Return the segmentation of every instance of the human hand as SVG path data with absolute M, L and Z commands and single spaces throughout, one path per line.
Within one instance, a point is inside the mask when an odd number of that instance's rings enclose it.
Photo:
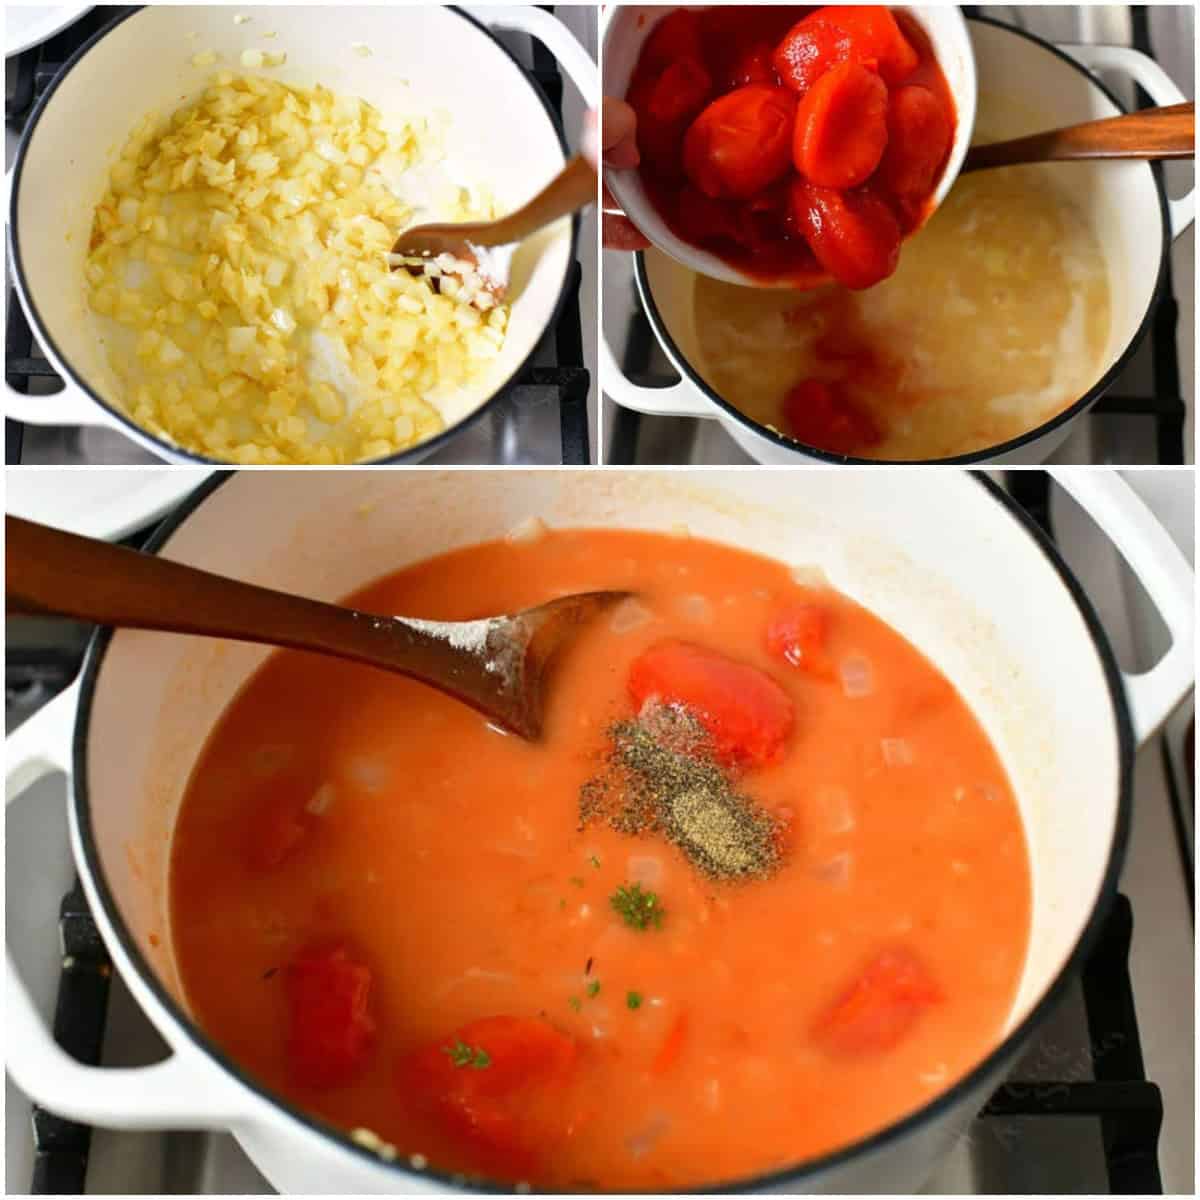
M 625 101 L 607 97 L 603 100 L 600 137 L 604 166 L 615 169 L 633 169 L 640 161 L 636 140 L 636 113 Z M 603 191 L 602 231 L 604 248 L 631 251 L 646 248 L 650 243 L 621 211 L 614 197 L 605 187 Z

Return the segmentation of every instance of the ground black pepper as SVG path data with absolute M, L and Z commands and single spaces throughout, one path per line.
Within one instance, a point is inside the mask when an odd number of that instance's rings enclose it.
M 696 867 L 713 879 L 766 878 L 779 866 L 781 822 L 736 789 L 730 777 L 713 759 L 711 744 L 702 726 L 681 707 L 658 705 L 636 718 L 615 723 L 609 730 L 610 747 L 601 773 L 583 785 L 580 796 L 580 815 L 582 824 L 598 822 L 631 836 L 660 833 L 678 847 Z

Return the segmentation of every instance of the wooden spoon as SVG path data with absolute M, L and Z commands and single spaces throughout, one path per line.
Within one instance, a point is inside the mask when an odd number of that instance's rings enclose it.
M 424 681 L 475 708 L 490 719 L 528 739 L 537 740 L 542 728 L 545 670 L 558 650 L 578 628 L 630 593 L 609 591 L 566 596 L 515 614 L 464 622 L 438 622 L 376 615 L 252 585 L 150 555 L 7 516 L 7 609 L 15 612 L 68 617 L 110 626 L 212 636 L 312 651 L 374 666 Z
M 1096 159 L 1171 159 L 1194 158 L 1195 151 L 1194 102 L 1154 108 L 1006 141 L 970 147 L 962 169 L 964 173 L 980 169 L 1038 162 Z
M 392 254 L 409 258 L 432 259 L 443 253 L 471 265 L 479 265 L 484 276 L 494 285 L 490 290 L 499 295 L 507 285 L 509 255 L 487 256 L 497 264 L 480 262 L 479 249 L 513 246 L 554 221 L 596 202 L 598 197 L 598 181 L 596 171 L 586 159 L 577 155 L 572 158 L 563 169 L 540 193 L 519 209 L 496 221 L 419 225 L 401 232 L 392 249 Z

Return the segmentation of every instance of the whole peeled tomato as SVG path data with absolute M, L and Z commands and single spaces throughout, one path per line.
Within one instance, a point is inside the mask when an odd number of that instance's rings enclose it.
M 906 85 L 893 91 L 888 101 L 887 120 L 887 147 L 880 164 L 879 177 L 881 184 L 906 207 L 918 205 L 927 198 L 934 187 L 953 140 L 953 119 L 944 102 L 931 90 L 918 85 Z
M 791 165 L 791 150 L 796 100 L 787 90 L 770 86 L 749 84 L 713 101 L 703 110 L 689 128 L 684 141 L 683 164 L 687 176 L 700 191 L 713 198 L 746 199 L 763 190 L 787 173 Z
M 811 182 L 824 187 L 843 189 L 856 187 L 865 182 L 878 167 L 888 141 L 888 90 L 880 76 L 873 71 L 856 63 L 846 62 L 830 68 L 800 100 L 796 118 L 793 148 L 794 163 L 798 172 Z
M 870 287 L 891 275 L 895 270 L 899 260 L 901 233 L 896 217 L 886 203 L 866 189 L 843 191 L 818 186 L 802 179 L 792 181 L 790 196 L 793 219 L 823 269 L 843 285 L 856 290 Z

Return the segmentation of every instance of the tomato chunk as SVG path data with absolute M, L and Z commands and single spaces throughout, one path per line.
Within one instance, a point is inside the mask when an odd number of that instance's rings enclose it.
M 688 709 L 709 733 L 717 757 L 730 764 L 755 765 L 779 761 L 794 723 L 793 704 L 784 690 L 770 677 L 758 669 L 692 643 L 670 640 L 652 646 L 633 663 L 628 682 L 629 695 L 638 709 L 652 699 Z
M 843 31 L 849 42 L 849 56 L 853 61 L 875 63 L 879 73 L 888 84 L 900 84 L 913 73 L 919 64 L 919 56 L 902 32 L 892 12 L 885 6 L 863 5 L 824 6 L 819 12 L 822 17 Z
M 311 947 L 303 951 L 286 967 L 285 984 L 289 1015 L 286 1045 L 289 1065 L 296 1082 L 303 1086 L 322 1089 L 336 1087 L 351 1081 L 366 1063 L 375 1039 L 375 1023 L 368 1010 L 372 973 L 366 965 L 356 960 L 343 944 Z
M 945 105 L 930 89 L 917 85 L 907 85 L 895 90 L 890 97 L 887 110 L 887 146 L 881 162 L 879 178 L 884 187 L 903 204 L 911 208 L 925 199 L 931 192 L 945 162 L 953 139 L 953 120 Z
M 669 65 L 652 87 L 648 103 L 649 117 L 662 125 L 691 120 L 703 109 L 712 91 L 712 80 L 702 63 L 692 58 L 684 58 Z
M 805 94 L 827 70 L 838 63 L 846 60 L 849 54 L 849 39 L 843 30 L 824 18 L 820 10 L 795 24 L 778 46 L 774 56 L 774 66 L 782 84 L 801 94 Z
M 843 455 L 851 455 L 877 444 L 882 440 L 882 434 L 871 415 L 843 393 L 835 384 L 823 380 L 807 379 L 795 386 L 784 400 L 782 414 L 786 432 L 795 439 L 816 448 Z
M 927 1009 L 941 1001 L 942 992 L 922 961 L 906 948 L 892 948 L 880 952 L 854 981 L 817 1020 L 813 1028 L 813 1037 L 830 1053 L 847 1056 L 883 1052 L 897 1045 L 914 1026 Z
M 285 790 L 259 800 L 259 809 L 254 821 L 247 851 L 250 864 L 255 870 L 264 871 L 278 867 L 295 853 L 307 835 L 309 827 L 304 818 L 304 800 L 289 790 Z
M 765 41 L 750 46 L 739 52 L 728 69 L 724 82 L 727 91 L 752 84 L 776 86 L 777 82 L 773 66 L 773 54 L 771 45 Z
M 683 59 L 703 60 L 703 48 L 700 25 L 697 14 L 692 10 L 681 8 L 670 13 L 657 24 L 647 39 L 639 61 L 639 68 L 655 74 L 660 73 L 673 63 Z
M 687 130 L 683 150 L 684 170 L 694 186 L 710 197 L 743 199 L 754 195 L 785 175 L 791 164 L 791 147 L 796 101 L 785 89 L 751 84 L 718 98 L 706 107 Z
M 543 1020 L 503 1015 L 473 1021 L 403 1057 L 396 1066 L 396 1085 L 404 1101 L 424 1109 L 448 1134 L 470 1149 L 476 1170 L 502 1178 L 515 1180 L 534 1170 L 540 1155 L 553 1150 L 554 1142 L 571 1133 L 571 1121 L 564 1103 L 564 1091 L 574 1072 L 578 1051 L 575 1041 Z
M 767 626 L 765 639 L 768 652 L 800 670 L 821 679 L 830 680 L 834 675 L 833 666 L 828 654 L 829 612 L 824 606 L 809 602 L 797 601 L 787 605 L 776 612 Z
M 886 85 L 877 74 L 856 63 L 844 63 L 831 68 L 809 90 L 799 105 L 794 128 L 793 158 L 797 171 L 818 186 L 838 189 L 853 188 L 865 182 L 879 165 L 888 141 L 888 94 Z
M 915 71 L 920 61 L 917 53 L 904 35 L 887 6 L 847 5 L 822 7 L 795 24 L 777 47 L 774 62 L 782 83 L 802 94 L 806 93 L 826 71 L 839 63 L 854 62 L 877 71 L 888 84 L 901 83 Z
M 846 287 L 857 290 L 872 286 L 893 274 L 899 261 L 901 233 L 895 216 L 885 203 L 869 191 L 861 190 L 846 192 L 821 187 L 803 180 L 794 180 L 790 188 L 793 218 L 818 261 L 827 272 Z

